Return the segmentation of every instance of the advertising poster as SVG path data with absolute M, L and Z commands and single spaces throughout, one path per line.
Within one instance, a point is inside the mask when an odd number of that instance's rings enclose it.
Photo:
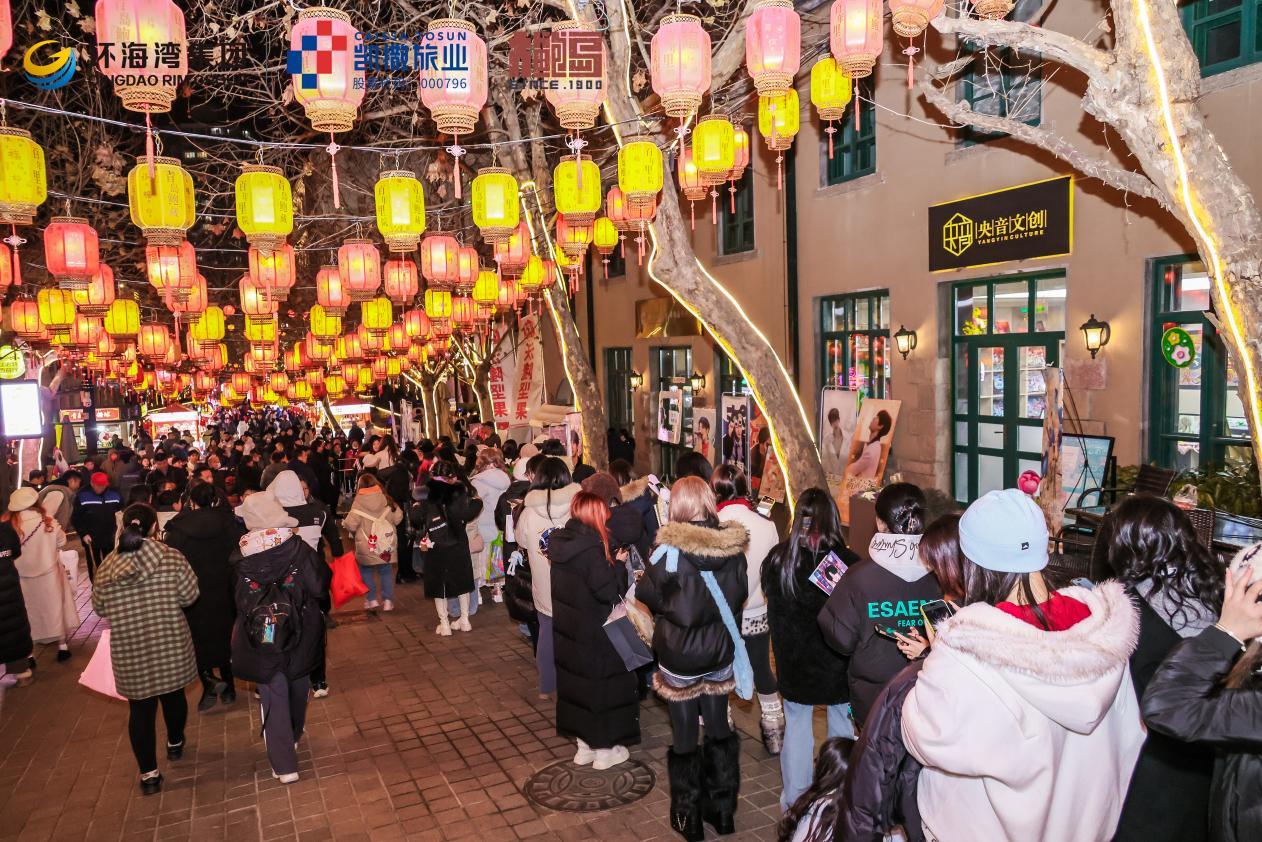
M 737 395 L 722 395 L 720 408 L 721 416 L 721 458 L 723 463 L 740 465 L 747 474 L 749 473 L 749 418 L 751 402 L 749 396 Z
M 528 316 L 520 318 L 516 356 L 516 370 L 511 393 L 509 424 L 509 432 L 523 431 L 521 435 L 513 436 L 519 440 L 526 440 L 533 415 L 543 403 L 545 386 L 543 364 L 543 349 L 539 316 Z
M 0 419 L 2 419 L 4 436 L 11 439 L 43 436 L 43 419 L 41 409 L 40 387 L 36 381 L 8 381 L 0 384 Z
M 769 427 L 760 407 L 756 401 L 751 400 L 749 404 L 750 409 L 749 432 L 749 464 L 747 469 L 751 490 L 755 497 L 767 496 L 763 486 L 763 479 L 769 464 L 774 462 L 775 454 Z
M 855 430 L 850 447 L 837 504 L 843 523 L 850 524 L 849 500 L 856 494 L 880 488 L 888 459 L 898 415 L 901 407 L 901 400 L 865 399 L 859 411 Z
M 675 389 L 658 392 L 657 421 L 657 439 L 663 443 L 680 444 L 682 440 L 682 432 L 683 398 L 681 390 Z
M 582 430 L 582 412 L 570 412 L 565 417 L 565 441 L 567 454 L 576 465 L 582 457 L 584 445 Z
M 691 447 L 703 456 L 712 464 L 716 464 L 718 460 L 716 412 L 713 408 L 703 409 L 694 408 L 692 413 L 693 419 L 693 427 Z
M 842 477 L 848 460 L 855 430 L 857 426 L 860 407 L 859 393 L 847 390 L 823 389 L 820 398 L 820 422 L 818 439 L 822 462 L 826 474 L 833 477 Z

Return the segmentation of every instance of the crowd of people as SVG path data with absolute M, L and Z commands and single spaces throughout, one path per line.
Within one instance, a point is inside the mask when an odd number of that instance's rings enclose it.
M 890 483 L 875 497 L 876 533 L 866 548 L 847 547 L 835 501 L 825 488 L 802 491 L 784 534 L 753 505 L 742 468 L 686 453 L 673 467 L 674 483 L 637 476 L 624 458 L 597 472 L 550 438 L 521 445 L 493 434 L 404 445 L 354 426 L 344 436 L 275 409 L 224 414 L 199 442 L 178 432 L 117 447 L 73 470 L 34 472 L 12 495 L 0 526 L 0 660 L 21 686 L 34 680 L 34 643 L 56 644 L 62 661 L 79 618 L 63 563 L 81 545 L 96 612 L 108 621 L 115 690 L 130 702 L 129 735 L 145 794 L 161 791 L 156 722 L 162 710 L 168 761 L 184 753 L 188 683 L 200 682 L 199 714 L 236 703 L 239 681 L 251 682 L 261 705 L 266 752 L 276 779 L 295 782 L 308 701 L 329 695 L 326 634 L 333 626 L 330 561 L 351 556 L 366 589 L 364 610 L 394 612 L 396 583 L 421 581 L 441 638 L 470 631 L 484 595 L 504 607 L 532 645 L 540 699 L 555 703 L 555 730 L 574 742 L 573 763 L 603 771 L 626 762 L 641 738 L 640 711 L 651 693 L 665 703 L 672 737 L 665 755 L 671 828 L 688 841 L 735 832 L 741 780 L 741 740 L 728 707 L 733 693 L 756 704 L 764 752 L 780 757 L 781 840 L 1241 840 L 1262 838 L 1258 721 L 1262 714 L 1262 544 L 1245 549 L 1228 565 L 1200 544 L 1185 513 L 1167 500 L 1136 494 L 1114 509 L 1106 534 L 1110 579 L 1059 583 L 1049 571 L 1049 536 L 1043 512 L 1020 490 L 991 491 L 966 509 L 931 519 L 925 493 L 911 483 Z M 815 709 L 824 708 L 828 738 L 816 746 Z M 639 645 L 618 636 L 629 624 Z

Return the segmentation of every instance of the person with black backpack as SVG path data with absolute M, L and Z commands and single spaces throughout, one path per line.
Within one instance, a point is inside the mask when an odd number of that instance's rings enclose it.
M 237 574 L 234 592 L 237 616 L 232 636 L 232 663 L 236 675 L 256 683 L 261 701 L 264 737 L 274 777 L 286 785 L 299 780 L 296 746 L 303 733 L 311 673 L 323 662 L 325 627 L 318 600 L 322 585 L 316 567 L 316 552 L 297 532 L 298 521 L 289 515 L 270 491 L 248 495 L 235 510 L 249 530 L 230 559 Z
M 469 615 L 470 595 L 474 588 L 472 562 L 467 527 L 480 513 L 483 503 L 468 487 L 455 464 L 446 460 L 437 460 L 430 469 L 426 499 L 416 504 L 408 516 L 424 556 L 424 583 L 427 598 L 434 600 L 439 620 L 436 632 L 439 636 L 451 636 L 452 630 L 472 631 Z M 448 598 L 458 598 L 460 617 L 453 623 L 449 617 Z

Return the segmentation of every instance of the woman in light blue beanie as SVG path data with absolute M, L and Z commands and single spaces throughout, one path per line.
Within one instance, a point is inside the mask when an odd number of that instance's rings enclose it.
M 1043 842 L 1101 842 L 1112 839 L 1144 735 L 1127 663 L 1137 639 L 1137 612 L 1119 582 L 1051 590 L 1041 572 L 1048 563 L 1048 532 L 1042 512 L 1030 497 L 1015 489 L 989 492 L 969 507 L 959 522 L 964 607 L 939 625 L 924 666 L 903 707 L 902 730 L 907 750 L 925 766 L 919 778 L 918 803 L 926 836 L 944 842 L 1039 839 Z

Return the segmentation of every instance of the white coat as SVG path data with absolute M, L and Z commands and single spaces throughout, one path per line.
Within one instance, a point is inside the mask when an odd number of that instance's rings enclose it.
M 919 778 L 918 803 L 927 839 L 939 842 L 1088 842 L 1112 839 L 1136 761 L 1145 737 L 1127 662 L 1138 638 L 1138 614 L 1118 582 L 1106 582 L 1091 590 L 1073 586 L 1060 592 L 1088 605 L 1092 615 L 1064 631 L 1046 632 L 984 603 L 969 605 L 941 626 L 920 676 L 903 705 L 902 728 L 907 750 L 925 766 Z
M 51 531 L 45 531 L 43 512 L 37 507 L 15 513 L 13 521 L 22 538 L 21 554 L 15 564 L 19 574 L 33 642 L 42 643 L 66 640 L 78 627 L 79 619 L 70 585 L 58 555 L 66 543 L 66 536 L 60 525 L 54 519 Z
M 749 534 L 749 545 L 746 552 L 748 595 L 742 611 L 742 624 L 748 624 L 767 616 L 766 600 L 761 583 L 761 572 L 764 560 L 779 542 L 779 535 L 774 524 L 744 503 L 737 502 L 720 507 L 718 517 L 721 522 L 734 521 L 745 526 Z
M 531 571 L 533 600 L 537 612 L 548 617 L 552 617 L 551 580 L 551 563 L 540 547 L 540 539 L 549 529 L 563 527 L 570 520 L 570 505 L 574 497 L 582 490 L 580 485 L 572 483 L 559 489 L 549 492 L 543 489 L 535 489 L 528 492 L 524 499 L 524 508 L 514 527 L 516 543 L 526 550 Z

